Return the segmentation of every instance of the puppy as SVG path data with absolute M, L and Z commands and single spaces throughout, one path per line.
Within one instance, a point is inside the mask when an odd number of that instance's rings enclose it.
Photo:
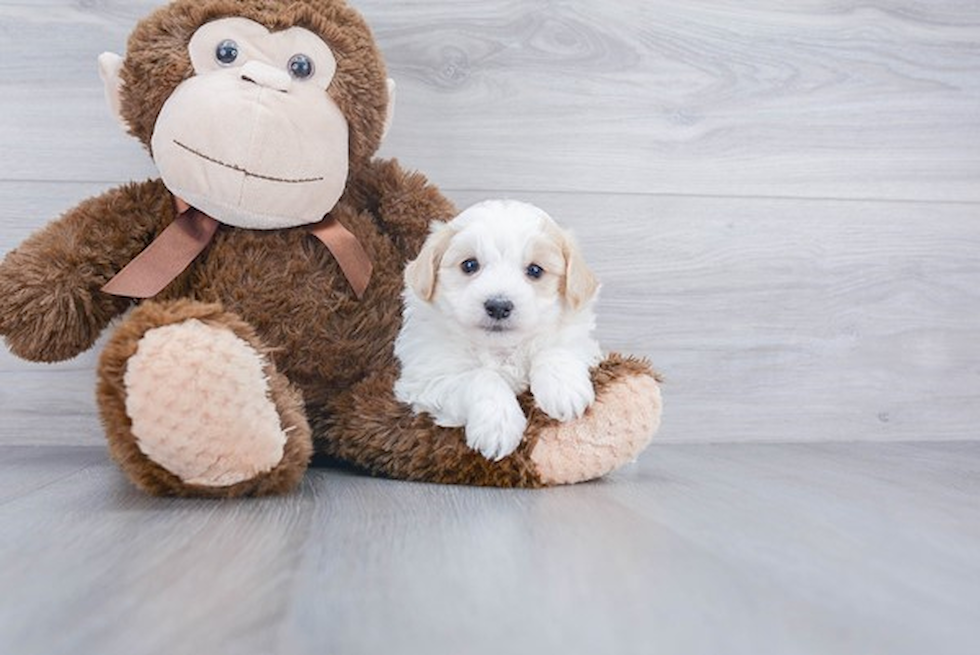
M 405 268 L 404 324 L 394 346 L 402 372 L 395 386 L 395 396 L 418 412 L 428 412 L 439 426 L 465 427 L 466 443 L 488 459 L 499 460 L 512 453 L 521 443 L 527 420 L 515 396 L 530 388 L 537 406 L 553 418 L 566 422 L 581 416 L 596 398 L 589 370 L 601 360 L 600 348 L 592 336 L 595 325 L 593 309 L 599 286 L 570 237 L 543 210 L 522 202 L 493 200 L 470 207 L 449 223 L 435 224 L 418 257 Z

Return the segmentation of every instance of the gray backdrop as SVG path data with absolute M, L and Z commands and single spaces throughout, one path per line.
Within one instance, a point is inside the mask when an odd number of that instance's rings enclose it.
M 399 89 L 395 125 L 382 152 L 424 172 L 461 205 L 487 197 L 517 197 L 538 203 L 575 230 L 604 284 L 599 333 L 606 347 L 649 356 L 667 377 L 663 441 L 973 440 L 980 415 L 980 216 L 980 9 L 972 2 L 938 1 L 578 1 L 373 0 L 356 3 L 373 25 Z M 126 33 L 158 2 L 134 1 L 2 0 L 0 12 L 0 254 L 83 198 L 121 182 L 155 175 L 136 141 L 122 134 L 105 107 L 94 60 L 103 49 L 124 50 Z M 93 398 L 95 353 L 57 366 L 28 365 L 1 351 L 0 361 L 0 444 L 100 443 Z

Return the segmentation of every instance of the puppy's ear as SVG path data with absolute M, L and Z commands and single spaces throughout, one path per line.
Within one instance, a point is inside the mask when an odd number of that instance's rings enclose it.
M 568 305 L 572 310 L 576 310 L 594 297 L 599 287 L 599 283 L 591 270 L 587 265 L 573 237 L 563 230 L 558 230 L 560 237 L 560 243 L 565 262 L 565 274 L 562 291 Z
M 444 223 L 433 223 L 430 234 L 417 258 L 407 265 L 404 275 L 406 285 L 421 299 L 427 302 L 431 302 L 435 294 L 438 268 L 444 255 L 455 232 L 451 227 Z

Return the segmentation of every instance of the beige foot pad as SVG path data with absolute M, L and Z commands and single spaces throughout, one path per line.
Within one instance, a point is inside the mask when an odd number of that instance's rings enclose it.
M 660 424 L 661 410 L 660 386 L 653 377 L 646 375 L 636 375 L 623 378 L 608 385 L 586 415 L 575 421 L 550 426 L 542 430 L 531 456 L 544 483 L 549 485 L 570 484 L 598 478 L 634 460 L 649 443 Z
M 141 452 L 188 484 L 218 487 L 232 485 L 273 469 L 282 459 L 286 440 L 275 405 L 271 399 L 262 355 L 229 330 L 209 326 L 197 319 L 150 330 L 139 341 L 137 353 L 129 360 L 124 378 L 126 390 L 126 411 L 132 422 L 132 433 Z

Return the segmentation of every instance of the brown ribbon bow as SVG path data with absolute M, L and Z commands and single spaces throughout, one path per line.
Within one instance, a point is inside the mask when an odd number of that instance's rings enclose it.
M 175 198 L 178 217 L 153 242 L 102 287 L 102 291 L 117 296 L 145 299 L 154 297 L 184 271 L 211 242 L 220 224 L 217 220 L 190 206 L 183 199 Z M 309 227 L 309 232 L 326 246 L 337 261 L 350 285 L 359 299 L 363 296 L 371 278 L 373 267 L 369 257 L 356 237 L 336 219 L 328 215 L 320 222 Z

